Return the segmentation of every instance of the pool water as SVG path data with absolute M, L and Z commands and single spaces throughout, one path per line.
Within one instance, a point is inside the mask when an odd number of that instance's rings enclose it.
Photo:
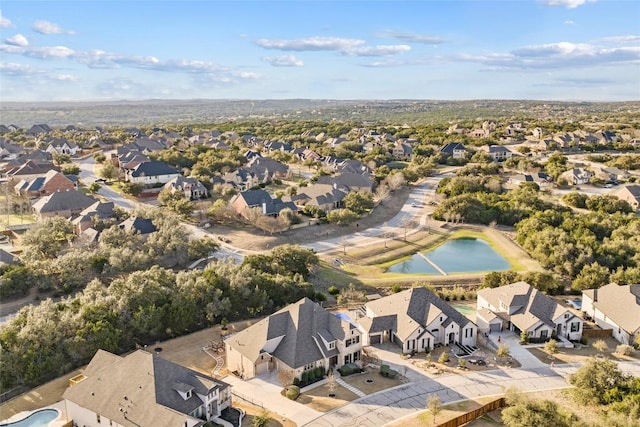
M 408 260 L 395 264 L 389 268 L 388 272 L 413 274 L 417 273 L 439 275 L 437 269 L 424 259 L 424 255 L 446 273 L 469 273 L 489 271 L 504 271 L 511 268 L 509 262 L 495 251 L 487 242 L 481 239 L 467 238 L 450 240 L 431 251 L 420 254 L 416 254 Z
M 51 421 L 55 420 L 59 416 L 59 411 L 55 409 L 44 409 L 36 411 L 19 421 L 8 423 L 0 424 L 0 427 L 47 427 Z

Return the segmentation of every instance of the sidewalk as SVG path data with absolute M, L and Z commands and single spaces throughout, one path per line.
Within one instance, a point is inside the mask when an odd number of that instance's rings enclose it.
M 496 348 L 503 344 L 506 344 L 512 357 L 516 359 L 521 365 L 520 369 L 526 370 L 527 369 L 538 369 L 547 367 L 547 365 L 538 359 L 523 346 L 520 343 L 520 338 L 510 331 L 501 331 L 503 332 L 489 334 L 487 338 L 495 344 Z

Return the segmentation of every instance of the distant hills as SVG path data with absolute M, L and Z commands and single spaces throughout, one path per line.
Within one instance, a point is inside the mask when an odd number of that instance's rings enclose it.
M 80 127 L 139 125 L 181 125 L 215 123 L 234 121 L 287 119 L 292 120 L 351 120 L 382 123 L 435 124 L 464 120 L 511 118 L 548 120 L 559 119 L 568 119 L 598 115 L 623 113 L 637 116 L 640 112 L 640 101 L 626 102 L 569 102 L 514 100 L 479 100 L 457 101 L 418 100 L 343 100 L 289 99 L 285 100 L 159 100 L 25 103 L 13 102 L 3 102 L 0 106 L 0 123 L 27 127 L 37 123 L 45 123 L 53 127 L 72 125 Z

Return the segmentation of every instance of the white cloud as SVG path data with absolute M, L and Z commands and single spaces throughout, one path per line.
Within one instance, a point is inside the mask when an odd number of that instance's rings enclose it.
M 2 11 L 0 9 L 0 28 L 13 28 L 14 26 L 10 20 L 2 15 Z
M 427 44 L 432 45 L 437 44 L 441 44 L 446 42 L 444 39 L 436 36 L 429 36 L 412 33 L 408 33 L 395 31 L 391 30 L 387 30 L 382 33 L 382 37 L 394 38 L 408 42 L 412 43 Z
M 35 68 L 29 65 L 24 64 L 0 62 L 0 74 L 4 75 L 11 76 L 25 77 L 29 75 L 40 74 L 44 72 L 43 70 Z
M 77 77 L 72 75 L 66 74 L 57 74 L 51 77 L 54 79 L 60 81 L 77 81 Z
M 596 2 L 596 0 L 547 0 L 546 3 L 550 6 L 563 6 L 571 9 L 580 6 L 589 2 Z
M 284 55 L 280 56 L 267 56 L 261 57 L 262 61 L 269 63 L 273 66 L 280 67 L 300 67 L 304 65 L 303 61 L 299 59 L 293 55 Z
M 627 35 L 625 36 L 619 36 L 605 37 L 601 39 L 601 41 L 609 43 L 625 43 L 636 42 L 640 41 L 640 36 L 636 35 Z
M 33 23 L 31 28 L 35 31 L 41 34 L 49 35 L 60 34 L 65 34 L 72 35 L 76 33 L 70 30 L 66 30 L 61 27 L 57 24 L 44 20 L 38 20 Z
M 350 48 L 364 44 L 365 40 L 331 37 L 311 37 L 311 38 L 287 40 L 278 40 L 260 39 L 256 40 L 256 44 L 267 49 L 274 49 L 288 51 L 343 51 Z
M 395 55 L 410 51 L 411 47 L 407 45 L 380 45 L 378 46 L 373 46 L 369 47 L 365 46 L 349 48 L 342 51 L 343 54 L 351 56 L 386 56 Z
M 611 48 L 606 48 L 592 44 L 582 43 L 559 42 L 534 46 L 527 46 L 508 53 L 496 53 L 485 55 L 472 55 L 464 54 L 453 57 L 452 59 L 467 62 L 473 62 L 493 67 L 497 69 L 511 69 L 515 68 L 526 69 L 543 69 L 583 67 L 624 63 L 640 63 L 640 46 L 622 46 Z
M 563 24 L 568 25 L 575 25 L 575 22 L 571 20 L 567 20 L 563 22 L 565 23 Z
M 21 34 L 16 34 L 15 36 L 5 39 L 5 43 L 16 46 L 27 46 L 30 44 L 29 43 L 26 37 Z

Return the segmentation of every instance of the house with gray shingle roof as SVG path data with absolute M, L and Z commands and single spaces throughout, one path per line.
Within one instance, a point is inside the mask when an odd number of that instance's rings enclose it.
M 208 196 L 208 189 L 199 181 L 193 177 L 189 177 L 177 176 L 168 181 L 163 188 L 173 192 L 181 192 L 189 200 L 195 200 L 205 198 Z
M 356 319 L 363 334 L 363 345 L 379 344 L 385 342 L 393 342 L 402 348 L 403 353 L 419 352 L 433 349 L 437 344 L 446 345 L 460 344 L 471 347 L 476 346 L 477 326 L 463 315 L 425 287 L 417 287 L 366 303 L 364 307 L 365 316 Z
M 160 161 L 151 161 L 140 163 L 131 170 L 126 171 L 126 177 L 127 181 L 144 185 L 148 185 L 160 183 L 164 184 L 176 177 L 181 176 L 180 171 Z
M 60 191 L 41 198 L 32 205 L 37 219 L 40 220 L 45 217 L 60 216 L 67 218 L 78 214 L 88 207 L 94 204 L 98 200 L 77 191 Z
M 269 216 L 278 216 L 283 209 L 291 209 L 295 214 L 299 210 L 295 203 L 277 198 L 272 198 L 269 193 L 262 189 L 242 191 L 231 199 L 229 203 L 235 212 L 247 219 L 250 218 L 252 209 L 259 209 L 262 215 Z
M 361 333 L 355 325 L 330 313 L 318 304 L 307 298 L 303 298 L 297 302 L 289 305 L 246 329 L 227 338 L 225 342 L 228 369 L 246 379 L 274 371 L 286 370 L 298 377 L 305 371 L 321 367 L 326 370 L 331 367 L 339 368 L 347 363 L 358 363 L 361 359 Z
M 578 340 L 582 337 L 583 320 L 566 307 L 559 304 L 552 298 L 542 293 L 525 282 L 522 281 L 495 288 L 487 288 L 479 290 L 477 294 L 477 321 L 479 330 L 486 333 L 499 332 L 505 329 L 518 334 L 525 330 L 529 341 L 545 341 L 555 336 L 566 344 L 568 340 Z M 500 323 L 495 321 L 496 316 L 501 319 Z
M 124 357 L 118 356 L 99 349 L 82 373 L 69 380 L 69 386 L 63 395 L 67 420 L 78 426 L 116 425 L 126 427 L 154 427 L 158 426 L 191 427 L 201 427 L 205 421 L 219 422 L 218 418 L 224 409 L 231 406 L 231 387 L 224 382 L 169 361 L 143 350 L 138 350 Z
M 636 184 L 624 186 L 615 192 L 613 194 L 620 199 L 626 201 L 633 208 L 640 211 L 640 185 Z
M 347 192 L 338 188 L 337 183 L 331 184 L 321 184 L 319 183 L 304 187 L 299 188 L 298 193 L 289 197 L 285 195 L 284 200 L 289 200 L 299 207 L 310 206 L 318 207 L 326 213 L 336 209 L 343 208 L 344 204 L 343 200 L 346 196 Z
M 593 318 L 596 323 L 603 329 L 611 329 L 614 338 L 623 344 L 632 345 L 636 336 L 640 334 L 640 284 L 627 285 L 623 286 L 612 283 L 597 289 L 591 289 L 583 291 L 581 309 Z
M 337 188 L 344 192 L 358 191 L 363 192 L 371 193 L 374 185 L 374 181 L 370 176 L 349 172 L 344 172 L 334 176 L 326 176 L 326 175 L 318 177 L 317 183 L 320 184 L 336 185 Z
M 465 158 L 467 154 L 467 151 L 463 144 L 456 142 L 452 142 L 446 144 L 439 149 L 440 153 L 446 156 L 450 156 L 455 159 Z

